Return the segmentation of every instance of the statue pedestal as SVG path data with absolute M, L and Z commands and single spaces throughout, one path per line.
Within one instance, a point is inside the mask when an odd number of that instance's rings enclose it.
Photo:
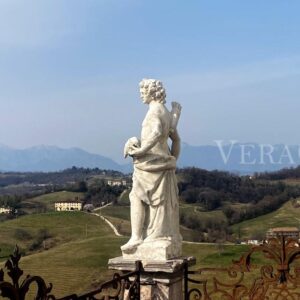
M 195 257 L 182 257 L 163 261 L 161 260 L 142 260 L 142 270 L 140 280 L 140 289 L 141 293 L 140 298 L 142 300 L 150 300 L 154 299 L 165 300 L 183 300 L 183 289 L 184 267 L 185 261 L 187 261 L 189 266 L 195 265 L 196 261 Z M 127 273 L 135 270 L 135 260 L 125 259 L 122 257 L 118 257 L 109 260 L 108 265 L 109 269 L 121 271 Z M 127 299 L 126 291 L 123 299 Z
M 179 241 L 172 241 L 165 239 L 166 240 L 161 240 L 145 242 L 133 249 L 128 251 L 122 251 L 122 255 L 124 259 L 133 260 L 162 261 L 166 261 L 172 258 L 177 257 L 181 257 L 182 251 L 182 244 L 181 240 Z

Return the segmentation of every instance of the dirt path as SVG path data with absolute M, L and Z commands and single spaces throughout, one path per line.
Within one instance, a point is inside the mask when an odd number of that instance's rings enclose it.
M 117 229 L 108 219 L 101 215 L 101 210 L 106 207 L 112 205 L 112 203 L 109 203 L 101 207 L 94 209 L 92 214 L 99 217 L 107 223 L 111 228 L 114 232 L 115 235 L 118 236 L 122 236 L 118 231 Z M 95 212 L 100 212 L 98 213 Z

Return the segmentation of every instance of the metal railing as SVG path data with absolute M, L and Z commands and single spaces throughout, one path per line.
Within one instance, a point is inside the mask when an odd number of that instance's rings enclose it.
M 0 269 L 0 296 L 5 297 L 11 300 L 24 300 L 29 292 L 31 286 L 35 284 L 37 285 L 36 293 L 32 299 L 41 300 L 107 300 L 111 299 L 118 300 L 123 300 L 126 290 L 127 300 L 140 300 L 140 277 L 142 265 L 140 261 L 136 261 L 136 270 L 123 275 L 117 274 L 119 273 L 114 274 L 113 279 L 103 283 L 96 289 L 81 295 L 74 294 L 66 296 L 62 298 L 57 298 L 51 294 L 52 284 L 47 285 L 44 280 L 44 279 L 39 276 L 27 276 L 22 281 L 21 278 L 24 272 L 19 267 L 19 263 L 21 256 L 17 245 L 14 252 L 6 262 L 5 266 L 7 270 L 7 274 L 11 282 L 4 281 L 4 271 Z
M 229 267 L 189 269 L 187 260 L 184 264 L 183 272 L 184 300 L 214 300 L 218 299 L 235 300 L 300 300 L 300 294 L 300 245 L 298 240 L 282 237 L 272 238 L 263 244 L 253 247 L 237 261 L 233 261 Z M 13 300 L 24 300 L 31 290 L 32 285 L 36 285 L 35 294 L 32 299 L 41 300 L 107 300 L 111 299 L 118 300 L 128 299 L 135 300 L 140 300 L 141 275 L 144 271 L 140 261 L 136 262 L 136 270 L 125 274 L 114 274 L 113 279 L 103 283 L 96 289 L 81 295 L 73 294 L 58 299 L 51 293 L 53 285 L 45 283 L 44 279 L 39 276 L 29 276 L 23 277 L 23 271 L 18 267 L 21 256 L 17 246 L 5 264 L 6 276 L 10 279 L 5 282 L 4 271 L 0 269 L 0 296 Z M 147 285 L 147 281 L 141 284 Z
M 184 274 L 184 299 L 187 300 L 209 300 L 222 299 L 239 300 L 243 299 L 256 300 L 300 300 L 300 265 L 297 265 L 297 261 L 300 257 L 300 247 L 298 239 L 292 239 L 282 236 L 277 238 L 271 238 L 261 245 L 253 246 L 249 252 L 244 255 L 237 261 L 233 261 L 231 266 L 223 268 L 202 268 L 195 270 L 189 270 L 186 263 Z M 252 262 L 253 255 L 258 253 L 258 265 Z M 259 260 L 263 261 L 262 265 Z

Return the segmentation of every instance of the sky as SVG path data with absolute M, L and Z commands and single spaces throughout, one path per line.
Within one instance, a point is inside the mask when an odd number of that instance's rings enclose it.
M 191 0 L 187 1 L 171 0 L 34 0 L 0 0 L 0 143 L 17 148 L 24 148 L 36 145 L 54 145 L 66 148 L 78 147 L 122 161 L 123 145 L 130 136 L 140 136 L 141 123 L 147 110 L 139 98 L 138 82 L 143 78 L 154 78 L 162 80 L 167 90 L 167 106 L 176 99 L 183 107 L 179 128 L 182 141 L 192 145 L 214 144 L 214 140 L 236 140 L 243 142 L 299 144 L 300 78 L 300 0 L 253 0 L 249 1 L 231 0 Z

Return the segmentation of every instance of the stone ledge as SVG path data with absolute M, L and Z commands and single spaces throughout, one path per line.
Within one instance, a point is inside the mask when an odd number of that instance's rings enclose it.
M 188 266 L 192 266 L 196 264 L 196 258 L 191 256 L 189 257 L 181 257 L 163 261 L 147 260 L 142 260 L 143 272 L 152 273 L 162 272 L 165 273 L 175 273 L 182 270 L 184 266 L 185 261 L 187 260 Z M 109 259 L 108 264 L 108 268 L 113 270 L 124 271 L 134 271 L 136 266 L 135 264 L 137 260 L 129 259 L 125 259 L 122 257 L 117 257 L 115 258 Z

